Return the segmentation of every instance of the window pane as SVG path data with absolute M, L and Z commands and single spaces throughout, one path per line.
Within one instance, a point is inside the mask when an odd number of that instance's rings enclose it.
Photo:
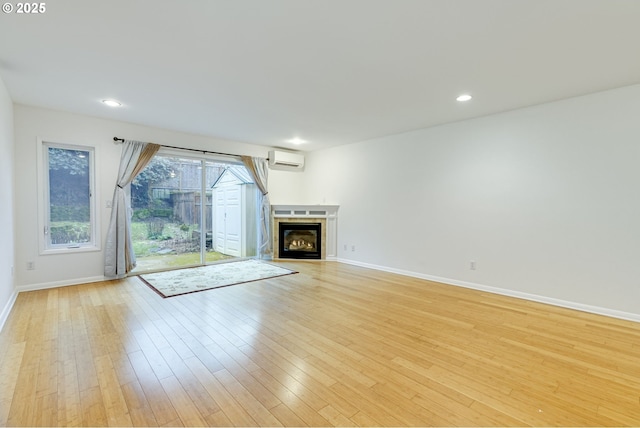
M 91 224 L 90 199 L 91 195 L 90 178 L 90 151 L 76 150 L 53 147 L 48 147 L 49 200 L 49 239 L 52 246 L 65 246 L 89 243 L 92 241 L 91 232 Z
M 132 240 L 137 262 L 136 272 L 148 271 L 204 264 L 232 258 L 241 254 L 233 254 L 229 251 L 223 252 L 217 251 L 212 225 L 217 217 L 213 210 L 213 192 L 212 188 L 221 176 L 231 165 L 226 163 L 213 162 L 197 157 L 180 157 L 158 154 L 153 159 L 131 184 L 131 198 L 133 211 L 132 222 Z M 235 224 L 240 224 L 242 219 L 238 216 Z M 229 214 L 228 221 L 233 220 Z

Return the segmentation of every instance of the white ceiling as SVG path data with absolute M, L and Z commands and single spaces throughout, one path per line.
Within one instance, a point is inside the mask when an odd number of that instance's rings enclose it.
M 46 12 L 39 15 L 0 14 L 0 75 L 15 102 L 257 144 L 312 150 L 465 119 L 640 82 L 640 0 L 148 0 L 52 0 L 46 2 Z M 120 109 L 107 108 L 99 101 L 111 97 L 124 103 Z M 469 103 L 457 103 L 454 98 L 465 91 L 475 96 Z M 285 141 L 296 136 L 310 142 L 297 148 Z

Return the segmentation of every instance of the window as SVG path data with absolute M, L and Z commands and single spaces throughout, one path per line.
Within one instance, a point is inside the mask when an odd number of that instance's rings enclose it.
M 45 252 L 54 252 L 76 250 L 97 249 L 96 217 L 94 189 L 94 148 L 46 142 L 42 142 L 42 159 L 43 205 L 41 216 L 43 225 L 42 230 L 41 250 Z
M 133 213 L 131 227 L 133 248 L 138 263 L 134 273 L 206 264 L 238 257 L 251 257 L 257 255 L 257 188 L 243 165 L 211 157 L 164 149 L 155 156 L 131 184 L 131 198 Z

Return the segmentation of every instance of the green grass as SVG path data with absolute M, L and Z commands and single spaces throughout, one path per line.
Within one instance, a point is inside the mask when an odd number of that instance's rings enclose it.
M 175 254 L 157 255 L 142 257 L 137 257 L 137 265 L 135 272 L 190 266 L 200 264 L 200 253 L 183 253 L 181 254 Z M 205 262 L 206 263 L 229 259 L 234 257 L 226 255 L 213 251 L 206 253 Z
M 161 238 L 149 238 L 149 227 L 147 222 L 131 222 L 131 229 L 134 253 L 139 257 L 154 256 L 154 249 L 164 248 L 168 246 L 164 242 L 171 239 L 189 240 L 192 235 L 193 231 L 199 230 L 197 225 L 186 226 L 174 223 L 165 223 Z
M 131 223 L 131 229 L 134 253 L 135 253 L 138 265 L 134 272 L 189 266 L 200 264 L 200 252 L 192 252 L 161 254 L 157 254 L 157 251 L 164 248 L 171 249 L 170 242 L 166 242 L 171 239 L 187 240 L 191 239 L 192 233 L 198 230 L 197 225 L 187 226 L 174 223 L 166 223 L 162 231 L 162 239 L 150 239 L 149 234 L 150 230 L 147 223 L 136 221 Z M 205 263 L 213 262 L 233 258 L 232 256 L 225 255 L 215 251 L 207 251 L 205 254 Z

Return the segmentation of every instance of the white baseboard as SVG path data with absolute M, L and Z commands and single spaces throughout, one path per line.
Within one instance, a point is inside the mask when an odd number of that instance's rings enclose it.
M 95 277 L 78 278 L 73 280 L 59 281 L 35 284 L 24 285 L 20 285 L 16 287 L 17 291 L 20 292 L 34 291 L 53 288 L 82 284 L 103 281 L 108 280 L 103 276 L 93 276 Z
M 316 259 L 294 258 L 273 258 L 272 261 L 291 262 L 332 262 L 339 261 L 334 257 L 328 257 L 324 259 Z
M 18 293 L 17 290 L 14 290 L 9 299 L 9 300 L 5 306 L 0 314 L 0 332 L 2 331 L 17 298 Z
M 570 309 L 636 322 L 640 322 L 640 314 L 630 313 L 602 307 L 595 306 L 569 301 L 533 294 L 479 284 L 447 278 L 440 277 L 409 271 L 361 262 L 348 259 L 339 258 L 337 261 L 343 263 L 397 274 L 456 286 L 473 289 L 506 296 L 518 298 Z

